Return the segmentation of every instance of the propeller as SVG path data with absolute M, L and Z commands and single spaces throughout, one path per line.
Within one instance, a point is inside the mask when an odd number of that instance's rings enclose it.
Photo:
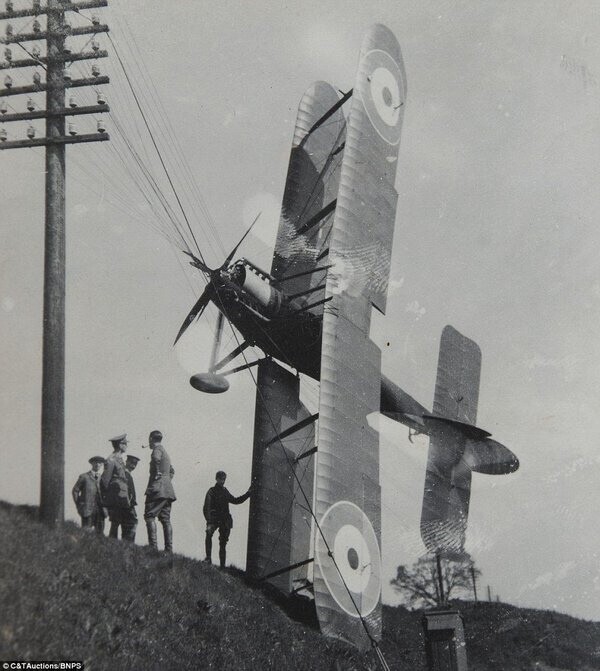
M 194 305 L 182 324 L 173 344 L 174 346 L 192 322 L 201 316 L 209 302 L 217 296 L 218 291 L 216 287 L 215 280 L 219 278 L 221 271 L 226 269 L 240 246 L 252 229 L 260 217 L 261 213 L 260 211 L 251 224 L 237 244 L 236 244 L 220 267 L 215 269 L 210 269 L 205 262 L 197 257 L 190 251 L 183 252 L 192 258 L 191 265 L 201 270 L 208 277 L 208 282 L 203 292 L 198 300 Z M 219 323 L 219 331 L 222 327 L 222 320 Z
M 174 344 L 175 345 L 188 327 L 196 318 L 199 318 L 210 301 L 216 294 L 216 289 L 211 279 L 200 296 L 200 297 L 191 310 L 185 319 L 175 339 Z

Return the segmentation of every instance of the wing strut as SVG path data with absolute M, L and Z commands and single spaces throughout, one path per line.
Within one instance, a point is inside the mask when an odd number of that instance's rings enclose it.
M 341 107 L 349 100 L 353 93 L 353 89 L 351 89 L 321 117 L 317 120 L 309 130 L 305 137 L 301 141 L 299 146 L 302 146 L 311 134 L 333 115 Z
M 337 199 L 335 199 L 332 201 L 316 214 L 312 217 L 304 224 L 297 230 L 296 235 L 301 235 L 305 233 L 321 221 L 327 217 L 330 213 L 334 211 L 337 203 Z
M 306 565 L 311 563 L 315 560 L 312 558 L 308 558 L 304 560 L 283 568 L 270 573 L 260 578 L 259 582 L 265 581 Z
M 220 361 L 210 368 L 210 372 L 215 372 L 234 359 L 251 344 L 246 341 L 244 341 L 237 347 L 228 355 L 222 359 Z
M 301 454 L 295 459 L 295 463 L 297 463 L 302 459 L 310 456 L 318 451 L 318 446 L 314 446 L 314 447 L 306 451 Z
M 273 437 L 272 439 L 265 443 L 265 447 L 269 446 L 277 441 L 287 437 L 300 430 L 308 426 L 317 420 L 319 415 L 320 414 L 316 413 L 309 416 Z
M 320 271 L 326 271 L 334 265 L 332 264 L 324 266 L 318 267 L 313 269 L 287 276 L 281 278 L 274 281 L 274 283 L 280 283 L 303 276 L 313 274 Z

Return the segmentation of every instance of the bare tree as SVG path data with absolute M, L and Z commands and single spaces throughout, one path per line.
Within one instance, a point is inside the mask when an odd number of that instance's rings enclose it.
M 397 576 L 390 581 L 396 591 L 402 595 L 409 606 L 416 607 L 439 605 L 464 592 L 473 592 L 473 580 L 482 573 L 475 566 L 470 554 L 466 553 L 459 558 L 440 558 L 444 595 L 440 594 L 436 557 L 433 553 L 421 557 L 410 567 L 400 565 L 397 569 Z

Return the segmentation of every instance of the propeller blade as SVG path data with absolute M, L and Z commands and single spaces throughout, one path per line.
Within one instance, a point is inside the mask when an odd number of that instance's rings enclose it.
M 229 264 L 234 255 L 241 244 L 250 232 L 259 218 L 263 212 L 259 212 L 250 226 L 237 244 L 230 253 L 223 264 L 221 269 L 225 269 Z
M 208 275 L 210 276 L 213 271 L 201 260 L 192 253 L 186 250 L 182 250 L 185 254 L 192 258 L 191 266 L 192 265 L 200 269 Z
M 214 285 L 210 282 L 208 283 L 200 297 L 191 310 L 184 321 L 173 344 L 174 346 L 176 344 L 182 335 L 189 326 L 196 318 L 200 317 L 206 307 L 215 294 L 216 292 Z

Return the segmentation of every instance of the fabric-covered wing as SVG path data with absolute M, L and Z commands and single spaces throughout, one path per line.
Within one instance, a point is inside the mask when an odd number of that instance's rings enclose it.
M 471 481 L 471 468 L 464 457 L 468 438 L 460 423 L 440 422 L 429 422 L 430 441 L 424 490 L 421 523 L 421 536 L 428 550 L 435 552 L 459 552 L 463 548 L 468 517 Z M 481 364 L 481 351 L 476 343 L 462 335 L 451 326 L 445 326 L 441 338 L 433 410 L 433 415 L 475 426 L 477 413 Z
M 272 360 L 262 360 L 258 366 L 258 372 L 252 469 L 253 494 L 250 501 L 246 572 L 251 578 L 259 580 L 272 573 L 308 558 L 310 542 L 310 520 L 305 512 L 312 502 L 314 469 L 312 457 L 306 457 L 296 463 L 296 458 L 314 446 L 314 421 L 309 421 L 310 415 L 299 399 L 299 379 Z M 268 581 L 288 594 L 294 580 L 306 576 L 306 569 L 284 572 Z
M 372 306 L 385 310 L 397 195 L 394 186 L 406 89 L 404 68 L 399 46 L 393 34 L 385 27 L 377 24 L 369 30 L 363 41 L 352 103 L 346 126 L 347 130 L 337 203 L 329 250 L 329 263 L 334 265 L 328 272 L 323 323 L 316 487 L 316 513 L 319 523 L 315 538 L 314 588 L 318 616 L 322 632 L 365 648 L 381 637 L 381 586 L 379 436 L 367 423 L 367 415 L 380 409 L 380 349 L 368 338 Z
M 291 276 L 302 275 L 285 281 L 281 285 L 288 295 L 295 295 L 324 284 L 326 271 L 311 273 L 316 267 L 324 267 L 327 263 L 326 247 L 328 234 L 331 224 L 339 182 L 339 166 L 342 158 L 345 135 L 345 122 L 343 112 L 339 108 L 322 124 L 313 131 L 308 132 L 338 101 L 338 95 L 335 89 L 325 82 L 316 82 L 306 91 L 299 105 L 293 144 L 291 152 L 271 273 L 278 281 Z M 325 290 L 310 294 L 310 303 L 319 302 Z M 322 312 L 322 305 L 312 310 L 316 314 Z

